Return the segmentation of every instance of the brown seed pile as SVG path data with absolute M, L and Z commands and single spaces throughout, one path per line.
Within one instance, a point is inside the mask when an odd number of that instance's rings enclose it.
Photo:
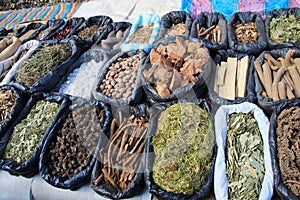
M 256 24 L 255 22 L 251 22 L 244 24 L 243 24 L 239 22 L 234 25 L 236 38 L 238 42 L 238 43 L 245 44 L 255 42 L 257 42 L 259 35 Z
M 185 33 L 185 23 L 180 23 L 176 24 L 173 24 L 171 28 L 167 30 L 166 35 L 165 33 L 165 37 L 167 37 L 179 35 L 184 35 Z
M 101 32 L 103 28 L 102 26 L 98 27 L 97 25 L 92 25 L 92 26 L 84 28 L 84 29 L 79 32 L 78 31 L 78 36 L 83 39 L 84 39 L 84 40 L 89 38 L 93 36 L 96 32 Z
M 210 27 L 206 28 L 204 27 L 200 27 L 199 22 L 196 27 L 197 29 L 197 37 L 199 38 L 203 38 L 209 40 L 213 41 L 212 42 L 220 44 L 221 43 L 222 31 L 220 26 L 218 25 L 214 25 Z
M 133 34 L 129 40 L 129 43 L 136 43 L 147 44 L 149 42 L 153 29 L 154 25 L 152 22 L 150 25 L 146 26 L 139 26 Z
M 176 36 L 176 43 L 170 43 L 166 45 L 160 45 L 155 49 L 153 48 L 150 53 L 150 60 L 151 66 L 143 71 L 143 76 L 152 84 L 153 84 L 159 95 L 163 97 L 167 97 L 170 96 L 171 92 L 176 89 L 187 85 L 190 83 L 194 83 L 197 81 L 198 77 L 203 70 L 203 68 L 207 62 L 208 56 L 208 51 L 202 47 L 202 43 L 192 42 Z
M 277 119 L 277 124 L 278 124 L 276 132 L 277 138 L 277 156 L 279 161 L 279 165 L 281 177 L 283 184 L 299 198 L 300 198 L 300 117 L 299 119 L 300 113 L 300 107 L 292 107 L 283 110 L 279 115 Z
M 284 57 L 274 58 L 271 54 L 267 53 L 264 54 L 264 62 L 262 66 L 258 60 L 254 61 L 254 65 L 259 78 L 265 90 L 261 95 L 266 96 L 270 98 L 274 101 L 282 100 L 287 99 L 293 99 L 300 96 L 300 58 L 293 58 L 296 51 L 294 50 L 289 50 Z
M 135 89 L 137 72 L 140 64 L 140 56 L 137 54 L 134 55 L 129 57 L 123 58 L 118 58 L 116 62 L 111 64 L 108 69 L 108 71 L 105 77 L 102 81 L 100 85 L 100 91 L 107 96 L 118 99 L 122 99 L 126 100 L 127 99 L 131 96 L 134 89 Z
M 118 122 L 114 119 L 111 125 L 111 130 L 109 142 L 107 143 L 105 147 L 100 150 L 100 160 L 102 163 L 101 174 L 92 182 L 96 186 L 100 184 L 111 186 L 117 190 L 124 190 L 130 186 L 137 172 L 140 162 L 143 150 L 145 146 L 146 140 L 146 135 L 148 128 L 148 118 L 139 116 L 132 115 L 131 117 L 127 118 L 122 118 L 122 122 Z
M 55 176 L 59 176 L 65 178 L 70 178 L 86 168 L 88 166 L 99 139 L 100 133 L 104 123 L 105 119 L 105 111 L 100 109 L 96 109 L 92 106 L 86 105 L 77 108 L 70 113 L 68 115 L 63 124 L 61 129 L 58 131 L 56 139 L 51 143 L 49 153 L 49 170 L 51 174 Z
M 0 89 L 0 112 L 1 110 L 0 117 L 0 125 L 1 125 L 10 113 L 12 110 L 15 104 L 16 100 L 16 96 L 12 90 L 4 90 Z

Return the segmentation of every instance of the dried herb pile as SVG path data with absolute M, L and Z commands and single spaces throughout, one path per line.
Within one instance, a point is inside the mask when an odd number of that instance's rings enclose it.
M 44 38 L 52 29 L 54 27 L 50 26 L 40 32 L 37 37 L 38 40 L 40 40 Z
M 293 99 L 300 96 L 300 58 L 292 58 L 296 52 L 295 50 L 289 50 L 284 57 L 273 58 L 271 54 L 267 53 L 264 54 L 264 63 L 261 65 L 258 60 L 254 61 L 254 66 L 261 82 L 265 90 L 261 95 L 266 96 L 270 98 L 275 101 L 286 99 Z
M 62 44 L 57 44 L 53 45 L 44 45 L 38 49 L 36 53 L 32 55 L 32 56 L 22 63 L 16 75 L 16 81 L 22 84 L 27 87 L 31 86 L 41 78 L 47 74 L 49 72 L 57 67 L 71 56 L 72 50 L 70 46 Z
M 92 183 L 97 186 L 101 184 L 107 186 L 113 187 L 117 191 L 122 191 L 128 188 L 132 183 L 136 174 L 142 172 L 138 172 L 138 167 L 139 167 L 146 141 L 146 136 L 148 128 L 148 118 L 140 116 L 131 115 L 129 118 L 124 118 L 120 116 L 121 121 L 113 120 L 111 125 L 111 129 L 109 141 L 100 151 L 100 161 L 102 162 L 102 166 L 100 174 Z
M 79 32 L 78 33 L 77 35 L 81 38 L 85 40 L 86 39 L 90 38 L 91 37 L 97 32 L 101 32 L 103 29 L 103 27 L 102 26 L 98 27 L 97 25 L 92 25 L 92 26 L 84 28 L 84 29 Z
M 67 117 L 64 121 L 61 128 L 58 131 L 55 139 L 51 143 L 49 150 L 49 160 L 48 165 L 50 174 L 54 176 L 59 176 L 68 179 L 75 175 L 86 168 L 89 164 L 93 153 L 97 145 L 100 135 L 101 131 L 101 127 L 103 127 L 106 116 L 105 115 L 105 111 L 101 109 L 96 109 L 92 106 L 86 104 L 77 108 L 69 113 Z
M 36 149 L 39 143 L 42 139 L 48 127 L 53 119 L 59 108 L 59 104 L 55 102 L 51 102 L 43 100 L 39 100 L 33 107 L 30 111 L 28 115 L 18 124 L 14 128 L 13 132 L 5 150 L 4 157 L 11 159 L 19 163 L 22 163 L 29 159 L 29 158 Z
M 261 190 L 265 171 L 264 167 L 263 148 L 263 141 L 258 127 L 257 122 L 252 113 L 234 113 L 227 116 L 227 122 L 226 153 L 226 170 L 228 181 L 228 191 L 229 199 L 247 199 L 251 200 L 255 199 L 259 199 L 259 195 Z
M 270 23 L 270 37 L 273 41 L 278 42 L 291 42 L 296 43 L 300 42 L 300 37 L 299 39 L 300 31 L 300 24 L 295 15 L 291 14 L 288 16 L 282 15 L 282 16 L 275 18 L 272 19 Z
M 132 35 L 130 39 L 129 38 L 129 43 L 136 43 L 147 44 L 149 41 L 153 30 L 154 24 L 155 23 L 152 23 L 146 26 L 139 26 Z
M 240 22 L 239 22 L 235 24 L 234 25 L 235 30 L 235 35 L 238 42 L 238 43 L 245 44 L 250 43 L 257 42 L 259 35 L 256 24 L 255 22 L 251 22 L 244 24 Z
M 169 37 L 179 35 L 184 35 L 185 33 L 185 23 L 177 23 L 179 24 L 174 24 L 168 29 L 167 30 L 164 37 Z
M 119 58 L 113 63 L 108 67 L 108 69 L 107 73 L 105 77 L 100 84 L 100 91 L 107 96 L 118 99 L 123 99 L 125 100 L 129 98 L 134 90 L 136 86 L 136 79 L 137 73 L 140 63 L 140 58 L 139 54 L 136 54 L 131 56 L 123 58 Z
M 213 147 L 215 143 L 210 116 L 207 110 L 203 109 L 192 103 L 181 103 L 172 105 L 162 112 L 158 120 L 157 130 L 152 139 L 152 144 L 155 154 L 155 159 L 153 167 L 153 178 L 155 183 L 163 189 L 168 192 L 184 194 L 191 194 L 195 191 L 200 190 L 207 180 L 213 154 Z
M 152 65 L 144 70 L 143 73 L 144 77 L 152 84 L 153 84 L 158 94 L 163 97 L 169 97 L 173 90 L 187 85 L 191 83 L 195 83 L 198 79 L 198 77 L 202 72 L 204 67 L 208 60 L 209 55 L 207 49 L 202 46 L 202 43 L 192 42 L 176 36 L 176 43 L 170 43 L 166 45 L 159 45 L 156 49 L 152 48 L 150 55 L 150 62 Z
M 199 22 L 196 26 L 197 30 L 197 37 L 199 38 L 203 38 L 219 44 L 221 43 L 222 35 L 222 30 L 220 26 L 218 25 L 214 25 L 206 28 L 202 26 L 201 28 L 199 24 Z
M 290 107 L 292 108 L 287 108 L 282 111 L 279 115 L 277 119 L 277 127 L 276 131 L 277 141 L 277 157 L 279 162 L 280 174 L 283 184 L 299 198 L 300 198 L 300 117 L 299 119 L 300 113 L 300 107 Z
M 6 90 L 0 89 L 0 109 L 1 113 L 0 118 L 0 126 L 8 116 L 12 110 L 15 104 L 16 100 L 16 96 L 12 90 Z

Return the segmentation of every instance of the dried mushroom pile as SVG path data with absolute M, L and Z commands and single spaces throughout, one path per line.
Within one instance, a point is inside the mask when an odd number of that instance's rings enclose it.
M 300 42 L 300 36 L 299 38 L 300 32 L 300 25 L 298 20 L 297 20 L 295 15 L 291 14 L 288 17 L 283 15 L 279 17 L 275 18 L 272 19 L 270 23 L 270 37 L 273 41 L 278 42 L 291 42 L 296 43 Z
M 284 57 L 280 57 L 275 59 L 273 56 L 268 53 L 264 53 L 264 63 L 261 65 L 258 60 L 254 61 L 254 65 L 259 78 L 265 90 L 261 95 L 266 96 L 270 98 L 275 101 L 286 99 L 292 99 L 300 96 L 300 58 L 292 58 L 296 51 L 294 50 L 289 50 Z
M 107 73 L 105 77 L 100 84 L 100 91 L 107 96 L 118 99 L 122 99 L 125 100 L 129 98 L 134 90 L 136 85 L 136 79 L 137 73 L 140 63 L 140 58 L 139 54 L 135 54 L 135 55 L 128 57 L 123 58 L 119 58 L 113 63 L 109 66 Z
M 5 150 L 4 157 L 11 159 L 19 163 L 22 163 L 29 159 L 29 158 L 36 149 L 37 148 L 45 133 L 45 132 L 53 119 L 59 108 L 59 104 L 55 102 L 51 102 L 43 100 L 39 100 L 33 107 L 30 111 L 28 115 L 18 124 L 14 128 L 13 132 Z
M 255 22 L 251 22 L 244 24 L 243 24 L 239 22 L 234 25 L 235 31 L 235 35 L 238 42 L 238 43 L 245 44 L 250 43 L 257 42 L 259 35 L 256 24 Z
M 72 50 L 70 46 L 62 44 L 57 44 L 53 45 L 43 45 L 39 50 L 23 63 L 22 64 L 16 75 L 16 81 L 22 84 L 27 87 L 31 86 L 41 78 L 47 74 L 49 72 L 57 67 L 71 56 Z
M 96 109 L 92 106 L 85 104 L 85 105 L 78 107 L 74 111 L 70 112 L 64 121 L 61 128 L 59 129 L 55 138 L 51 143 L 49 150 L 49 160 L 48 165 L 50 174 L 54 176 L 59 176 L 68 179 L 85 169 L 89 164 L 98 142 L 101 132 L 106 116 L 104 110 L 98 108 Z
M 0 125 L 1 125 L 11 112 L 16 102 L 16 96 L 12 90 L 6 90 L 0 89 L 0 108 L 1 112 L 0 119 Z
M 204 27 L 200 27 L 199 22 L 196 26 L 197 30 L 197 37 L 199 38 L 203 38 L 219 44 L 221 43 L 222 35 L 222 30 L 220 26 L 218 25 L 214 25 L 210 27 L 206 28 Z
M 136 43 L 147 44 L 150 40 L 151 35 L 154 27 L 154 24 L 152 23 L 146 26 L 139 26 L 132 35 L 129 40 L 129 43 Z
M 176 37 L 176 43 L 170 43 L 166 45 L 160 45 L 155 49 L 153 48 L 150 53 L 150 62 L 152 65 L 143 71 L 143 76 L 152 84 L 153 84 L 158 94 L 163 97 L 169 97 L 173 90 L 187 85 L 191 83 L 195 83 L 198 79 L 198 76 L 202 73 L 203 69 L 206 64 L 208 60 L 209 55 L 207 49 L 202 46 L 202 43 L 192 42 L 188 40 L 185 40 L 179 37 Z
M 148 118 L 139 116 L 131 115 L 130 118 L 124 118 L 120 116 L 121 121 L 113 120 L 111 125 L 111 129 L 109 141 L 100 151 L 100 160 L 102 164 L 100 175 L 93 181 L 93 185 L 102 185 L 106 186 L 111 187 L 116 191 L 122 191 L 128 188 L 132 184 L 135 177 L 136 173 L 141 173 L 141 171 L 138 171 L 140 166 L 143 153 L 146 141 L 146 136 L 148 128 Z
M 251 200 L 255 199 L 259 199 L 259 195 L 261 190 L 265 171 L 264 166 L 263 147 L 263 143 L 261 135 L 258 126 L 257 122 L 252 113 L 234 113 L 227 116 L 227 125 L 226 152 L 226 172 L 228 180 L 228 189 L 229 199 L 247 199 Z
M 215 143 L 210 116 L 207 110 L 203 109 L 192 103 L 182 103 L 178 104 L 174 104 L 162 112 L 158 120 L 157 128 L 156 132 L 152 138 L 152 144 L 155 155 L 155 158 L 153 166 L 153 179 L 156 184 L 164 190 L 168 192 L 172 192 L 178 194 L 190 194 L 201 189 L 207 180 L 211 164 L 213 153 L 213 147 Z
M 277 119 L 276 139 L 277 141 L 277 157 L 279 162 L 280 174 L 283 184 L 299 198 L 300 198 L 300 118 L 299 120 L 300 112 L 300 107 L 292 107 L 283 110 L 279 115 Z
M 177 23 L 179 24 L 174 24 L 168 29 L 167 30 L 164 37 L 169 37 L 179 35 L 184 35 L 185 33 L 185 23 Z

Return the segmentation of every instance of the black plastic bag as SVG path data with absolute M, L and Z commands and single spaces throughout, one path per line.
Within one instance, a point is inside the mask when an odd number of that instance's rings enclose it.
M 300 105 L 300 101 L 299 99 L 295 99 L 288 102 L 286 101 L 279 104 L 272 114 L 270 120 L 269 138 L 270 144 L 270 148 L 272 167 L 274 175 L 274 186 L 277 192 L 280 199 L 287 200 L 298 200 L 299 198 L 286 187 L 283 183 L 281 178 L 281 174 L 277 154 L 277 136 L 276 132 L 277 126 L 277 119 L 281 112 L 285 109 L 292 107 L 299 107 Z
M 45 40 L 58 39 L 68 38 L 71 37 L 71 33 L 74 28 L 75 30 L 79 27 L 85 22 L 85 18 L 83 17 L 74 17 L 69 19 L 68 19 L 63 25 L 54 31 L 48 34 L 47 37 L 44 38 Z
M 129 22 L 113 22 L 106 27 L 98 38 L 94 45 L 93 44 L 92 48 L 96 47 L 100 47 L 105 49 L 108 50 L 119 50 L 121 45 L 127 37 L 131 28 L 132 24 Z M 119 31 L 121 31 L 123 32 L 123 36 L 119 38 L 116 37 L 116 33 Z M 108 39 L 111 38 L 111 40 Z
M 207 52 L 208 58 L 206 63 L 203 68 L 203 71 L 199 75 L 197 81 L 193 84 L 191 83 L 185 86 L 174 89 L 168 97 L 163 97 L 159 95 L 153 84 L 148 81 L 141 73 L 141 81 L 142 85 L 147 97 L 147 99 L 154 103 L 163 102 L 170 102 L 178 99 L 191 99 L 202 98 L 206 95 L 207 91 L 207 86 L 212 69 L 214 69 L 213 65 L 216 65 L 211 58 L 208 49 Z M 176 37 L 169 38 L 165 38 L 155 42 L 152 49 L 157 49 L 161 45 L 167 46 L 170 43 L 176 43 Z M 142 67 L 142 72 L 153 65 L 150 63 L 150 56 L 148 56 Z M 181 37 L 181 38 L 191 41 L 189 42 L 194 42 L 198 43 L 199 42 L 191 38 Z
M 73 96 L 77 96 L 88 100 L 92 100 L 92 92 L 93 86 L 95 81 L 97 81 L 99 77 L 99 73 L 104 63 L 109 59 L 109 55 L 106 50 L 98 48 L 92 48 L 85 52 L 79 57 L 76 60 L 69 68 L 66 73 L 63 77 L 52 90 L 53 91 L 66 94 Z M 82 69 L 85 72 L 81 72 Z
M 5 36 L 9 33 L 8 32 L 5 28 L 0 28 L 0 36 Z M 0 37 L 0 39 L 1 39 L 1 38 Z
M 96 41 L 106 27 L 114 21 L 109 17 L 107 16 L 93 16 L 91 17 L 90 17 L 86 20 L 79 26 L 71 31 L 68 37 L 69 37 L 72 35 L 76 35 L 80 38 L 83 40 L 86 40 L 89 44 L 89 46 L 92 46 Z M 86 39 L 82 38 L 79 36 L 78 35 L 78 33 L 86 28 L 93 26 L 93 25 L 97 25 L 98 28 L 102 28 L 100 29 L 102 30 L 94 32 L 94 34 L 90 37 Z
M 22 28 L 20 28 L 17 30 L 16 37 L 21 38 L 19 37 L 24 37 L 25 34 L 29 34 L 29 30 L 30 31 L 34 30 L 35 31 L 39 29 L 39 28 L 43 26 L 43 23 L 37 22 L 39 23 L 31 23 L 26 26 Z M 26 39 L 22 42 L 24 43 L 29 40 L 25 40 L 29 38 L 30 38 L 34 32 L 32 33 L 25 38 L 23 39 Z
M 220 13 L 212 13 L 204 12 L 192 22 L 191 31 L 190 37 L 198 40 L 204 44 L 208 49 L 216 51 L 216 50 L 227 49 L 228 42 L 227 35 L 227 23 L 224 16 Z M 214 26 L 218 26 L 216 25 L 220 26 L 221 30 L 221 38 L 220 43 L 214 42 L 212 40 L 198 37 L 198 33 L 197 26 L 207 28 Z
M 180 23 L 184 23 L 185 25 L 185 32 L 182 36 L 190 37 L 191 28 L 193 21 L 192 17 L 187 13 L 184 11 L 172 11 L 166 14 L 161 17 L 161 24 L 157 39 L 158 40 L 165 37 L 165 35 L 170 28 L 171 30 L 172 25 L 175 25 Z
M 266 96 L 262 96 L 262 94 L 265 90 L 259 78 L 256 70 L 254 68 L 254 72 L 255 90 L 257 98 L 258 104 L 264 111 L 270 115 L 281 103 L 289 100 L 284 100 L 274 101 L 270 98 Z M 282 49 L 278 49 L 276 50 L 266 51 L 262 52 L 259 57 L 256 58 L 257 62 L 258 60 L 261 66 L 264 62 L 264 56 L 267 52 L 268 53 L 273 57 L 276 59 L 279 57 L 285 57 L 286 53 L 290 50 L 292 49 L 296 50 L 296 52 L 293 57 L 295 58 L 300 57 L 300 50 L 296 48 L 286 48 Z
M 288 42 L 277 42 L 273 41 L 270 37 L 270 23 L 272 20 L 272 19 L 283 16 L 289 17 L 287 16 L 294 14 L 298 22 L 300 19 L 300 9 L 298 8 L 281 8 L 283 9 L 274 10 L 270 11 L 267 15 L 265 19 L 265 27 L 266 39 L 269 47 L 270 49 L 289 48 L 287 47 L 291 48 L 295 47 L 300 48 L 300 43 Z
M 12 91 L 16 98 L 15 104 L 14 105 L 10 113 L 0 126 L 0 139 L 2 136 L 5 132 L 11 125 L 18 116 L 27 102 L 29 97 L 20 90 L 12 86 L 6 85 L 0 87 L 1 90 L 8 90 Z
M 145 179 L 146 187 L 149 192 L 159 199 L 183 200 L 192 199 L 206 199 L 211 193 L 213 189 L 213 180 L 215 164 L 216 156 L 217 152 L 216 145 L 214 145 L 213 150 L 213 154 L 211 164 L 208 175 L 203 185 L 200 190 L 194 191 L 192 195 L 186 195 L 178 193 L 178 194 L 170 192 L 164 190 L 154 182 L 154 180 L 152 176 L 153 172 L 153 167 L 155 155 L 152 145 L 152 138 L 155 134 L 157 127 L 159 117 L 162 112 L 168 107 L 176 103 L 181 103 L 180 101 L 175 101 L 167 103 L 161 104 L 157 104 L 151 107 L 150 114 L 150 120 L 149 125 L 148 136 L 146 146 L 146 158 Z M 206 101 L 202 99 L 198 99 L 192 102 L 198 105 L 202 108 L 208 109 L 209 114 L 210 112 L 210 108 Z M 214 126 L 213 120 L 211 114 L 210 114 L 210 118 L 213 126 Z M 188 103 L 185 101 L 181 102 L 184 103 Z
M 46 94 L 48 93 L 36 93 L 30 98 L 28 102 L 13 123 L 0 139 L 0 169 L 7 171 L 11 174 L 16 176 L 21 175 L 25 177 L 31 177 L 38 173 L 39 165 L 40 154 L 44 143 L 47 136 L 55 124 L 55 122 L 59 116 L 63 113 L 66 105 L 66 101 L 64 96 L 58 94 L 52 93 Z M 38 146 L 28 160 L 23 163 L 19 163 L 11 159 L 4 158 L 4 153 L 7 145 L 16 125 L 22 121 L 29 113 L 32 108 L 39 100 L 43 100 L 52 102 L 56 102 L 60 104 L 58 111 L 45 132 L 43 137 L 41 141 L 39 142 Z
M 42 37 L 41 38 L 40 40 L 44 40 L 49 37 L 47 36 L 49 35 L 63 25 L 66 22 L 62 19 L 51 19 L 53 20 L 48 20 L 45 24 L 41 25 L 29 38 L 23 41 L 23 43 L 24 43 L 30 40 L 34 39 L 38 39 L 39 34 L 43 31 L 49 28 L 50 29 L 49 32 Z
M 108 105 L 101 102 L 95 102 L 87 101 L 81 98 L 73 97 L 69 97 L 67 108 L 58 120 L 56 120 L 55 126 L 51 129 L 41 151 L 39 166 L 39 174 L 46 182 L 55 187 L 66 189 L 75 190 L 88 182 L 94 165 L 96 161 L 99 150 L 100 145 L 103 135 L 107 134 L 111 121 L 112 117 L 110 109 Z M 52 175 L 49 166 L 50 155 L 50 151 L 51 143 L 57 139 L 58 133 L 62 127 L 69 114 L 73 112 L 76 109 L 83 106 L 87 106 L 89 110 L 85 113 L 77 113 L 89 119 L 85 122 L 88 122 L 87 126 L 91 124 L 101 127 L 95 129 L 95 130 L 89 129 L 95 133 L 99 134 L 99 138 L 91 138 L 89 139 L 97 141 L 95 146 L 90 149 L 86 146 L 82 147 L 89 151 L 90 159 L 89 163 L 80 171 L 74 175 L 69 178 L 58 175 Z M 105 112 L 105 120 L 102 127 L 99 123 L 99 121 L 92 121 L 93 119 L 88 118 L 92 115 L 88 115 L 86 114 L 96 113 L 102 110 Z M 82 129 L 84 127 L 74 127 L 77 129 L 77 133 L 82 134 L 81 131 L 86 131 L 87 128 Z M 85 142 L 90 143 L 86 139 L 79 137 L 81 145 Z M 76 143 L 79 141 L 74 141 L 74 143 L 70 144 L 70 149 Z M 71 149 L 68 152 L 64 152 L 64 155 L 71 153 Z M 90 131 L 88 134 L 92 134 Z
M 213 67 L 215 67 L 212 71 L 211 76 L 208 87 L 208 98 L 211 104 L 212 108 L 214 112 L 222 105 L 227 105 L 236 104 L 244 102 L 250 102 L 255 103 L 256 101 L 255 87 L 253 71 L 254 70 L 253 63 L 255 57 L 244 53 L 240 53 L 232 50 L 220 50 L 214 59 L 217 64 L 220 64 L 220 62 L 224 61 L 226 62 L 228 57 L 234 57 L 238 59 L 239 60 L 246 56 L 249 56 L 249 62 L 247 79 L 246 92 L 247 93 L 245 97 L 244 98 L 240 97 L 236 97 L 235 100 L 231 100 L 220 97 L 214 90 L 214 86 L 216 75 L 216 66 Z
M 141 50 L 132 50 L 134 51 L 122 52 L 118 53 L 105 63 L 101 70 L 99 74 L 99 79 L 95 84 L 92 91 L 95 99 L 113 105 L 131 105 L 129 106 L 140 104 L 143 99 L 144 95 L 142 86 L 140 81 L 141 71 L 141 67 L 144 62 L 146 58 L 145 53 Z M 139 55 L 140 57 L 140 62 L 138 70 L 136 76 L 135 85 L 133 90 L 132 93 L 128 99 L 114 98 L 107 96 L 101 92 L 100 83 L 105 79 L 111 65 L 118 62 L 118 58 L 127 58 L 135 55 Z
M 234 14 L 233 14 L 227 23 L 228 39 L 229 47 L 234 50 L 240 52 L 249 54 L 254 55 L 258 55 L 264 50 L 267 48 L 267 44 L 266 37 L 264 22 L 259 13 L 255 12 L 238 12 Z M 244 44 L 238 43 L 238 42 L 235 35 L 235 29 L 234 27 L 237 22 L 244 24 L 252 22 L 255 22 L 259 36 L 258 37 L 257 42 L 255 42 Z
M 80 41 L 72 39 L 63 39 L 61 40 L 49 40 L 41 41 L 41 45 L 49 45 L 64 44 L 69 46 L 72 48 L 72 52 L 70 57 L 68 58 L 54 69 L 41 78 L 31 86 L 30 87 L 26 87 L 24 86 L 20 83 L 16 82 L 15 77 L 16 79 L 16 73 L 12 79 L 12 83 L 10 83 L 20 89 L 29 93 L 40 92 L 49 92 L 61 79 L 65 74 L 66 72 L 73 63 L 80 55 L 82 51 L 85 47 L 84 44 L 80 44 Z M 32 57 L 37 50 L 28 58 Z M 22 65 L 23 62 L 18 64 Z
M 127 188 L 122 191 L 113 187 L 108 185 L 102 184 L 97 185 L 94 183 L 99 176 L 103 167 L 102 159 L 98 160 L 95 165 L 92 173 L 91 184 L 92 189 L 99 194 L 108 198 L 115 199 L 121 199 L 134 197 L 135 195 L 139 194 L 143 191 L 144 185 L 144 178 L 145 156 L 145 152 L 146 144 L 141 154 L 140 160 L 133 179 L 131 184 Z M 146 104 L 140 104 L 134 107 L 130 106 L 120 107 L 112 107 L 112 113 L 117 127 L 119 125 L 118 123 L 121 119 L 119 118 L 128 118 L 133 115 L 135 116 L 139 116 L 147 118 L 149 117 L 148 109 Z M 105 146 L 110 143 L 110 134 L 108 134 L 105 139 L 102 139 L 101 149 L 105 151 Z M 131 132 L 128 134 L 132 134 Z M 109 131 L 112 132 L 112 130 Z M 127 125 L 123 126 L 124 127 Z M 147 137 L 147 132 L 146 135 Z

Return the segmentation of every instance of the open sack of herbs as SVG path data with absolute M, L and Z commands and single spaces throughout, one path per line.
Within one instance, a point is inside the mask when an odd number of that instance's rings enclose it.
M 7 170 L 15 174 L 16 172 L 18 175 L 31 176 L 38 172 L 38 162 L 41 149 L 44 141 L 48 134 L 48 132 L 52 125 L 59 110 L 61 103 L 60 101 L 53 100 L 46 98 L 42 98 L 36 99 L 31 98 L 31 99 L 26 106 L 20 114 L 18 119 L 3 136 L 0 140 L 5 143 L 2 150 L 4 152 L 1 156 L 0 165 L 2 169 Z
M 69 106 L 69 110 L 58 120 L 57 128 L 53 129 L 44 146 L 41 155 L 40 164 L 40 174 L 42 178 L 50 184 L 56 187 L 72 189 L 78 188 L 85 183 L 88 179 L 95 161 L 95 154 L 98 148 L 97 148 L 102 132 L 102 130 L 107 119 L 107 115 L 106 111 L 102 106 L 91 104 L 87 102 L 80 105 Z
M 75 32 L 72 30 L 75 30 L 85 22 L 85 19 L 82 17 L 75 17 L 68 19 L 63 25 L 47 36 L 48 38 L 46 39 L 62 39 L 70 37 L 72 32 Z
M 59 44 L 44 44 L 40 45 L 38 49 L 34 53 L 21 63 L 19 63 L 18 68 L 14 75 L 14 81 L 20 85 L 25 88 L 29 88 L 33 86 L 37 82 L 47 74 L 58 67 L 64 62 L 69 59 L 73 52 L 72 47 L 68 44 L 61 43 Z
M 75 69 L 72 70 L 65 79 L 62 80 L 64 81 L 59 87 L 59 92 L 73 96 L 80 97 L 89 100 L 93 100 L 92 93 L 93 87 L 95 83 L 99 78 L 99 73 L 104 63 L 108 60 L 108 56 L 104 50 L 95 48 L 87 51 L 80 56 L 72 65 Z
M 261 84 L 261 90 L 256 92 L 262 97 L 270 98 L 271 101 L 276 102 L 280 100 L 292 99 L 300 97 L 300 51 L 297 49 L 292 49 L 284 48 L 286 49 L 267 51 L 262 53 L 254 62 L 255 70 L 257 74 L 256 84 Z
M 51 19 L 53 20 L 49 20 L 34 32 L 28 39 L 29 40 L 33 39 L 40 40 L 46 40 L 49 35 L 60 27 L 64 25 L 65 21 L 61 19 Z
M 38 46 L 39 45 L 37 41 L 29 41 L 19 46 L 15 53 L 7 59 L 3 61 L 0 62 L 1 71 L 0 80 L 2 83 L 0 84 L 6 84 L 8 83 L 8 79 L 12 76 L 8 74 L 12 74 L 15 70 L 16 67 L 13 67 L 15 64 L 23 58 L 25 59 L 27 57 L 25 56 L 28 52 L 28 54 L 36 49 Z M 6 78 L 5 78 L 7 74 L 8 77 Z
M 210 68 L 209 64 L 210 56 L 208 50 L 202 46 L 202 43 L 194 42 L 188 39 L 185 39 L 181 37 L 177 37 L 170 41 L 164 41 L 168 43 L 159 43 L 156 47 L 152 48 L 149 57 L 149 63 L 145 64 L 142 70 L 142 74 L 146 83 L 151 85 L 145 85 L 147 90 L 152 90 L 149 88 L 154 88 L 155 95 L 159 98 L 168 98 L 175 93 L 177 89 L 182 88 L 188 85 L 195 85 L 199 79 L 204 79 L 205 82 L 207 77 L 210 72 Z
M 111 61 L 107 62 L 102 70 L 103 74 L 100 78 L 99 82 L 97 84 L 96 89 L 95 87 L 96 92 L 94 95 L 96 100 L 100 98 L 97 94 L 98 92 L 102 94 L 111 99 L 117 99 L 123 101 L 128 101 L 132 97 L 137 86 L 137 78 L 141 60 L 142 54 L 137 51 L 129 51 L 131 52 L 120 53 L 111 59 Z M 110 101 L 106 98 L 101 98 L 105 101 Z M 139 93 L 135 95 L 140 95 Z
M 275 149 L 271 149 L 271 151 L 274 155 L 275 160 L 277 164 L 274 167 L 278 166 L 278 173 L 275 178 L 275 188 L 281 193 L 280 196 L 284 196 L 284 199 L 291 199 L 295 200 L 300 198 L 300 138 L 300 123 L 299 116 L 300 112 L 299 101 L 298 101 L 295 107 L 295 103 L 287 104 L 288 105 L 278 111 L 272 115 L 271 122 L 277 123 L 277 126 L 274 124 L 270 127 L 275 129 L 271 133 L 274 140 L 274 144 Z M 282 185 L 279 184 L 279 179 L 284 186 L 293 194 L 289 195 L 289 192 L 283 192 Z
M 299 40 L 300 28 L 299 19 L 300 9 L 298 8 L 290 8 L 288 9 L 281 9 L 270 11 L 266 17 L 265 22 L 267 38 L 268 43 L 271 49 L 275 49 L 287 47 L 295 47 L 299 48 L 300 46 L 300 38 Z
M 95 166 L 92 177 L 92 187 L 97 193 L 113 198 L 128 198 L 134 196 L 142 191 L 143 171 L 144 170 L 143 166 L 144 152 L 149 121 L 148 117 L 136 114 L 130 114 L 130 116 L 124 116 L 123 111 L 118 111 L 111 124 L 110 133 L 102 142 L 102 146 L 98 156 L 98 161 Z
M 153 131 L 153 135 L 151 139 L 150 147 L 155 153 L 148 156 L 154 156 L 154 162 L 152 167 L 150 162 L 146 165 L 151 169 L 150 177 L 146 176 L 151 180 L 150 192 L 158 196 L 169 196 L 173 199 L 180 198 L 184 199 L 195 198 L 205 198 L 209 193 L 212 186 L 212 178 L 213 158 L 215 142 L 215 138 L 210 114 L 205 106 L 200 106 L 196 104 L 187 102 L 188 103 L 176 103 L 170 106 L 161 112 L 157 120 L 157 129 Z M 156 185 L 159 187 L 152 186 Z
M 246 102 L 239 104 L 221 106 L 217 111 L 215 117 L 215 126 L 216 138 L 218 149 L 216 164 L 214 172 L 214 187 L 216 199 L 271 199 L 273 192 L 273 173 L 271 163 L 269 143 L 269 123 L 268 118 L 264 115 L 263 111 L 254 104 Z

